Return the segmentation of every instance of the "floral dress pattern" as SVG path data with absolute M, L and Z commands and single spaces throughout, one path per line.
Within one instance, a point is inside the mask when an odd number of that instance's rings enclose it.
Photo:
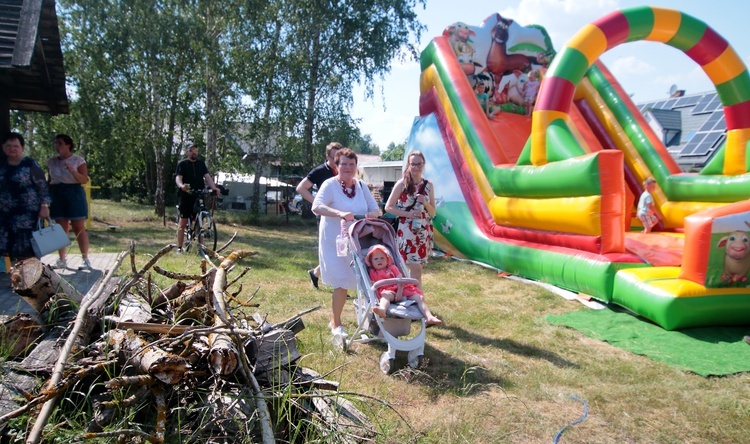
M 0 160 L 0 256 L 9 256 L 17 259 L 26 258 L 34 256 L 31 240 L 31 232 L 36 228 L 41 204 L 50 202 L 50 198 L 44 172 L 35 160 L 25 156 L 18 165 L 10 165 L 5 158 Z
M 413 229 L 412 218 L 403 217 L 399 217 L 397 233 L 397 245 L 402 257 L 407 264 L 423 264 L 427 262 L 432 253 L 433 245 L 433 227 L 432 218 L 427 211 L 423 209 L 421 216 L 421 228 L 417 229 Z M 408 194 L 404 190 L 400 195 L 395 207 L 403 210 L 411 205 L 416 199 L 416 192 L 413 194 Z M 428 199 L 433 186 L 431 182 L 427 181 L 423 194 Z

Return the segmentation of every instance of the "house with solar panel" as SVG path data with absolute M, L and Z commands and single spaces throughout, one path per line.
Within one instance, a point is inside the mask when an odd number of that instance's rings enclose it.
M 665 100 L 652 101 L 637 105 L 644 117 L 656 134 L 660 136 L 668 151 L 679 165 L 685 172 L 698 171 L 704 167 L 726 139 L 726 125 L 723 108 L 718 94 L 714 91 L 691 95 L 684 95 L 684 91 L 673 91 L 672 97 Z

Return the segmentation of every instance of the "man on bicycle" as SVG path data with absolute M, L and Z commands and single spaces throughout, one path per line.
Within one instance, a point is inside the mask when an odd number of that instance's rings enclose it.
M 190 194 L 190 190 L 202 190 L 206 185 L 218 195 L 219 191 L 214 182 L 204 161 L 198 158 L 198 147 L 193 143 L 189 143 L 185 145 L 185 152 L 186 158 L 179 162 L 176 169 L 175 178 L 175 182 L 179 190 L 179 207 L 180 221 L 177 233 L 177 254 L 181 254 L 188 218 L 195 215 L 195 211 L 194 207 L 198 196 Z

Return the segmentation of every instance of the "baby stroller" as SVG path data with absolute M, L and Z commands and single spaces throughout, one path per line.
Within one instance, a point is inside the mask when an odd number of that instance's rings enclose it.
M 365 260 L 369 248 L 380 243 L 387 248 L 403 276 L 409 276 L 408 270 L 397 248 L 395 232 L 389 222 L 379 219 L 361 219 L 352 224 L 349 230 L 349 248 L 352 258 L 352 267 L 357 279 L 357 297 L 354 303 L 357 321 L 357 327 L 350 339 L 343 342 L 344 349 L 353 343 L 363 343 L 375 341 L 384 341 L 389 348 L 380 356 L 380 368 L 386 374 L 391 374 L 394 369 L 394 363 L 397 351 L 408 351 L 408 365 L 413 368 L 418 368 L 422 363 L 425 339 L 425 319 L 414 301 L 405 299 L 400 302 L 394 302 L 389 306 L 386 319 L 373 314 L 372 308 L 378 305 L 376 289 L 384 285 L 394 285 L 419 284 L 418 280 L 404 277 L 371 282 Z M 412 322 L 419 325 L 419 330 L 412 334 Z M 408 337 L 403 340 L 398 337 Z

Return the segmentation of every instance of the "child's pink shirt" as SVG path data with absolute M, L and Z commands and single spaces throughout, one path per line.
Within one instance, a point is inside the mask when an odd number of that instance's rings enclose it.
M 381 270 L 377 270 L 373 268 L 369 268 L 369 276 L 372 283 L 385 279 L 398 278 L 403 277 L 397 266 L 392 264 Z M 402 295 L 406 297 L 423 294 L 419 287 L 413 284 L 405 284 Z M 397 293 L 398 289 L 398 285 L 395 284 L 383 286 L 377 289 L 377 295 L 380 299 L 383 291 L 389 290 Z

